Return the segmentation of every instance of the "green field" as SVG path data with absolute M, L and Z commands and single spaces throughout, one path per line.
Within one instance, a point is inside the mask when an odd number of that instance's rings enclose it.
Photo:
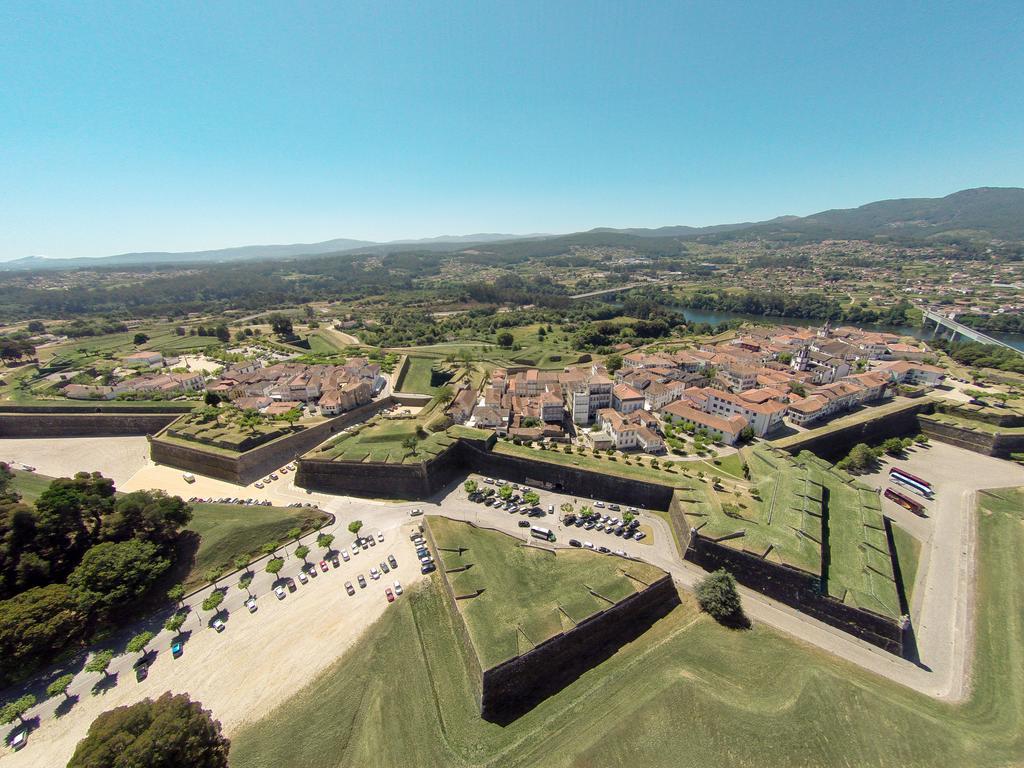
M 424 424 L 419 418 L 391 419 L 377 417 L 366 424 L 334 439 L 309 454 L 309 458 L 361 462 L 418 463 L 427 460 L 448 448 L 455 439 L 443 431 L 419 436 L 416 429 Z M 418 441 L 414 452 L 402 445 L 403 440 L 416 436 Z
M 893 524 L 892 527 L 894 543 L 901 572 L 904 590 L 908 605 L 911 604 L 921 552 L 921 543 L 902 527 Z
M 429 516 L 428 523 L 438 550 L 442 568 L 456 596 L 470 595 L 482 590 L 477 596 L 457 601 L 483 669 L 489 668 L 535 647 L 661 578 L 665 572 L 648 564 L 582 550 L 559 550 L 557 554 L 543 549 L 522 546 L 521 541 L 509 535 L 441 517 Z
M 979 521 L 979 575 L 973 691 L 968 701 L 956 706 L 921 695 L 757 624 L 751 631 L 730 631 L 697 613 L 690 599 L 637 640 L 511 724 L 501 727 L 479 718 L 465 659 L 437 580 L 399 600 L 338 663 L 264 719 L 233 735 L 230 762 L 233 768 L 279 768 L 283 766 L 395 766 L 595 768 L 636 765 L 658 768 L 838 766 L 969 766 L 979 768 L 1020 764 L 1024 757 L 1024 533 L 1024 493 L 1000 492 L 999 496 L 982 495 L 985 511 Z
M 468 353 L 474 359 L 497 367 L 526 366 L 552 370 L 559 370 L 578 361 L 580 354 L 572 349 L 571 340 L 562 339 L 563 333 L 557 328 L 542 339 L 538 337 L 539 323 L 506 329 L 513 337 L 513 345 L 518 345 L 520 349 L 507 349 L 498 346 L 495 340 L 468 338 L 447 343 L 394 349 L 398 351 L 427 358 L 442 359 L 449 356 L 457 356 L 461 353 Z
M 279 508 L 273 507 L 199 503 L 193 505 L 193 518 L 187 529 L 199 533 L 200 543 L 185 583 L 187 590 L 205 584 L 204 573 L 212 567 L 225 567 L 233 571 L 232 561 L 239 555 L 257 556 L 261 546 L 269 542 L 283 542 L 287 530 L 297 527 L 306 530 L 312 529 L 316 523 L 328 519 L 322 512 L 308 508 Z
M 402 376 L 398 384 L 397 390 L 401 392 L 428 394 L 434 394 L 439 387 L 448 382 L 452 374 L 434 370 L 435 365 L 444 366 L 437 359 L 424 357 L 409 356 Z
M 32 504 L 50 484 L 54 478 L 44 475 L 31 472 L 19 471 L 14 471 L 14 478 L 12 482 L 12 488 L 17 493 L 25 503 Z
M 715 494 L 701 500 L 699 493 L 683 505 L 687 516 L 702 534 L 727 546 L 754 553 L 772 562 L 780 562 L 823 577 L 828 594 L 849 605 L 864 608 L 895 619 L 901 612 L 878 496 L 852 482 L 852 478 L 834 469 L 830 464 L 805 451 L 797 459 L 781 451 L 760 447 L 746 454 L 756 497 Z M 827 542 L 827 558 L 822 559 L 822 548 Z

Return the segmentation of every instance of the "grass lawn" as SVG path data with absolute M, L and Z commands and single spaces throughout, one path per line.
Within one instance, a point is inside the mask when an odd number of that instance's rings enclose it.
M 533 647 L 634 593 L 663 576 L 664 572 L 650 565 L 587 551 L 574 550 L 553 552 L 522 545 L 519 539 L 500 532 L 476 528 L 464 522 L 431 516 L 428 523 L 440 552 L 442 567 L 456 595 L 467 595 L 483 589 L 479 596 L 457 601 L 483 669 L 489 668 Z
M 200 535 L 200 543 L 185 583 L 187 590 L 205 583 L 203 575 L 210 567 L 225 566 L 233 569 L 232 562 L 237 555 L 248 554 L 256 556 L 260 547 L 265 543 L 283 541 L 288 530 L 297 527 L 307 530 L 313 528 L 316 522 L 326 520 L 324 513 L 308 508 L 285 508 L 202 503 L 193 505 L 193 519 L 187 528 Z
M 22 501 L 29 504 L 34 503 L 45 489 L 47 488 L 54 478 L 52 477 L 31 472 L 19 471 L 14 471 L 14 477 L 12 483 L 13 490 L 21 496 Z
M 446 383 L 452 376 L 448 373 L 432 371 L 435 365 L 441 366 L 445 364 L 434 358 L 410 356 L 406 365 L 404 373 L 398 383 L 398 391 L 411 393 L 434 394 L 439 387 Z
M 494 447 L 494 452 L 525 457 L 537 461 L 547 461 L 553 463 L 577 467 L 597 472 L 648 481 L 670 486 L 678 486 L 687 485 L 688 472 L 677 469 L 667 469 L 664 463 L 657 470 L 630 458 L 630 463 L 626 464 L 623 456 L 614 456 L 615 460 L 601 454 L 601 458 L 589 454 L 563 453 L 560 447 L 546 450 L 541 450 L 498 439 Z
M 892 528 L 895 547 L 901 572 L 904 590 L 908 605 L 911 604 L 921 552 L 921 543 L 903 528 L 893 523 Z
M 435 574 L 430 583 L 400 599 L 343 659 L 267 717 L 232 736 L 230 763 L 233 768 L 277 768 L 283 765 L 314 765 L 589 768 L 640 765 L 650 768 L 840 766 L 970 766 L 980 768 L 1018 764 L 1024 759 L 1024 529 L 1024 493 L 1000 492 L 999 496 L 983 495 L 979 534 L 979 581 L 972 697 L 960 706 L 932 700 L 757 624 L 751 631 L 728 631 L 697 612 L 690 599 L 637 640 L 517 720 L 503 727 L 478 718 L 465 658 Z
M 401 444 L 405 439 L 417 436 L 417 427 L 424 423 L 418 418 L 392 419 L 378 417 L 355 431 L 341 435 L 309 454 L 310 458 L 360 462 L 420 463 L 449 448 L 454 439 L 445 432 L 428 433 L 426 437 L 418 438 L 415 454 Z

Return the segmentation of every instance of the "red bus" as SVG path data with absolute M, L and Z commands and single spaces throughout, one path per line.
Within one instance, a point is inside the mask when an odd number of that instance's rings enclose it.
M 896 490 L 888 487 L 884 492 L 885 497 L 893 501 L 902 507 L 920 516 L 925 516 L 925 509 L 923 505 Z

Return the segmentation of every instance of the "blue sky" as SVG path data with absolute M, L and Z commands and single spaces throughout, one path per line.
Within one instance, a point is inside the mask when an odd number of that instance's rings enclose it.
M 810 212 L 891 197 L 942 195 L 968 187 L 1024 185 L 1024 4 L 1016 3 L 547 2 L 467 3 L 55 3 L 10 1 L 0 4 L 0 260 L 28 255 L 87 256 L 142 250 L 186 250 L 272 242 L 310 242 L 337 237 L 387 239 L 481 232 L 566 232 L 602 226 L 702 225 Z

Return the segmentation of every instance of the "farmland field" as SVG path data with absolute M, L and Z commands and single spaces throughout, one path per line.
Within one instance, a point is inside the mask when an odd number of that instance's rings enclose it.
M 436 575 L 423 588 L 398 601 L 350 652 L 310 686 L 283 703 L 271 716 L 233 735 L 230 762 L 234 768 L 273 768 L 296 765 L 347 766 L 585 766 L 595 768 L 628 765 L 671 768 L 691 766 L 997 766 L 1020 763 L 1024 754 L 1024 616 L 1017 608 L 1024 594 L 1023 492 L 983 494 L 979 530 L 979 607 L 972 698 L 959 706 L 933 700 L 757 625 L 750 631 L 726 630 L 697 612 L 690 598 L 638 640 L 504 728 L 478 718 L 466 663 Z

